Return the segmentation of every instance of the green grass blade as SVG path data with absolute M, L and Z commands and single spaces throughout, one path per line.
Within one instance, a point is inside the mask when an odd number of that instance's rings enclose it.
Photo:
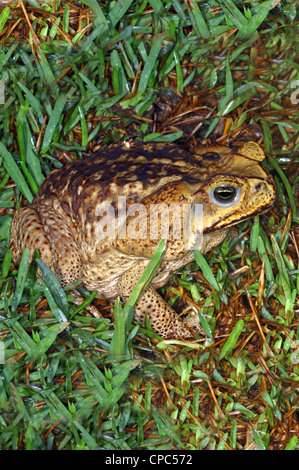
M 77 421 L 73 421 L 74 427 L 75 425 L 80 432 L 89 450 L 99 450 L 100 448 L 96 441 L 84 427 L 82 424 Z
M 76 309 L 73 313 L 72 312 L 71 318 L 75 317 L 78 313 L 83 311 L 94 299 L 99 291 L 95 290 L 90 293 L 90 294 Z
M 259 27 L 268 16 L 270 10 L 276 6 L 276 2 L 272 0 L 267 0 L 267 1 L 260 3 L 257 7 L 254 15 L 250 18 L 248 22 L 240 31 L 238 35 L 238 40 L 243 40 L 249 37 L 255 33 Z
M 40 124 L 42 124 L 43 120 L 43 110 L 41 105 L 39 101 L 32 93 L 22 82 L 18 82 L 17 84 L 19 87 L 24 93 L 29 103 L 36 114 L 37 114 Z
M 27 120 L 26 116 L 27 110 L 21 108 L 17 116 L 17 130 L 18 142 L 22 161 L 21 162 L 21 166 L 33 192 L 35 195 L 38 191 L 39 187 L 44 180 L 44 175 L 42 174 L 40 162 L 37 156 L 34 152 L 34 148 L 32 142 L 33 141 L 29 126 Z
M 257 248 L 261 261 L 264 259 L 266 278 L 269 282 L 273 282 L 274 280 L 274 275 L 272 270 L 271 265 L 266 249 L 265 245 L 261 237 L 259 235 L 258 239 Z
M 55 106 L 51 115 L 47 126 L 45 132 L 42 145 L 41 148 L 41 152 L 42 154 L 46 152 L 49 148 L 52 141 L 53 136 L 60 119 L 63 112 L 67 97 L 67 94 L 63 93 L 61 93 L 58 98 L 56 102 Z
M 0 15 L 0 33 L 1 33 L 8 19 L 10 13 L 10 9 L 7 5 L 7 7 L 4 7 Z
M 162 2 L 160 1 L 162 0 L 149 0 L 150 5 L 151 5 L 155 12 L 160 12 L 164 10 L 164 7 Z
M 257 94 L 255 93 L 257 93 L 255 89 L 250 89 L 245 91 L 242 95 L 238 96 L 227 103 L 227 105 L 223 107 L 222 106 L 220 112 L 219 110 L 219 115 L 224 116 L 228 114 L 247 100 L 251 98 Z
M 111 342 L 110 346 L 109 353 L 111 357 L 120 357 L 126 355 L 126 331 L 127 333 L 126 327 L 124 309 L 122 308 L 120 298 L 118 298 L 115 303 L 114 310 L 114 325 L 115 327 L 113 336 Z M 134 308 L 132 305 L 129 312 L 128 311 L 128 316 L 133 317 L 134 312 Z
M 26 141 L 26 159 L 29 171 L 33 177 L 36 184 L 37 190 L 35 193 L 36 194 L 39 188 L 43 182 L 45 178 L 43 174 L 41 169 L 41 165 L 34 148 L 33 147 L 29 139 L 29 132 L 28 133 Z M 28 131 L 30 130 L 27 128 Z
M 51 293 L 56 304 L 64 314 L 67 319 L 69 315 L 69 309 L 68 305 L 67 296 L 64 290 L 61 286 L 57 278 L 50 268 L 44 263 L 39 259 L 35 259 L 41 271 L 46 285 Z
M 13 325 L 10 328 L 14 337 L 20 345 L 26 352 L 29 357 L 30 357 L 32 353 L 35 349 L 36 344 L 31 337 L 25 330 L 21 324 L 17 321 L 14 321 Z
M 69 322 L 63 322 L 61 323 L 57 323 L 48 327 L 46 331 L 45 336 L 41 339 L 39 343 L 36 344 L 34 351 L 32 351 L 31 356 L 34 360 L 39 360 L 53 344 L 55 341 L 58 335 L 63 331 L 69 326 Z
M 183 73 L 179 58 L 178 54 L 175 52 L 174 51 L 174 56 L 176 68 L 177 82 L 177 89 L 178 93 L 182 92 L 184 87 L 183 80 Z
M 185 5 L 180 1 L 178 0 L 171 0 L 171 3 L 173 7 L 179 15 L 183 21 L 186 21 L 186 16 L 184 10 Z
M 52 293 L 49 288 L 47 284 L 45 283 L 43 279 L 41 279 L 41 284 L 43 288 L 44 294 L 47 300 L 48 305 L 51 311 L 58 322 L 67 322 L 67 317 L 65 314 L 57 304 L 54 299 Z
M 195 260 L 202 272 L 204 276 L 211 286 L 219 293 L 221 292 L 221 289 L 217 282 L 209 265 L 203 255 L 197 250 L 194 251 L 194 256 Z
M 255 216 L 253 220 L 254 220 L 254 222 L 252 226 L 250 237 L 250 249 L 252 252 L 256 252 L 257 250 L 258 242 L 260 227 L 259 220 L 259 216 Z
M 115 366 L 112 371 L 113 373 L 112 377 L 110 381 L 110 385 L 112 389 L 117 391 L 119 389 L 124 385 L 131 371 L 137 367 L 140 363 L 140 360 L 133 359 L 115 365 Z M 109 406 L 112 406 L 113 404 L 111 401 Z
M 104 375 L 89 358 L 78 352 L 78 357 L 81 366 L 84 373 L 88 379 L 93 385 L 100 398 L 101 405 L 106 398 L 107 400 L 108 394 L 105 388 L 109 388 L 109 383 Z
M 183 448 L 183 444 L 181 441 L 179 434 L 174 429 L 172 420 L 164 413 L 160 411 L 153 410 L 153 416 L 155 420 L 157 425 L 164 431 L 165 435 L 171 439 L 175 442 L 181 447 L 179 448 Z
M 49 63 L 45 54 L 41 48 L 40 47 L 38 51 L 39 55 L 39 66 L 41 74 L 40 74 L 43 78 L 45 84 L 50 88 L 52 88 L 51 87 L 55 81 L 55 77 L 53 73 L 52 69 Z
M 279 176 L 283 182 L 287 192 L 292 210 L 292 218 L 293 220 L 298 222 L 299 219 L 297 213 L 297 209 L 295 200 L 293 192 L 287 177 L 285 175 L 276 161 L 276 160 L 269 156 L 269 160 L 271 164 L 275 169 L 279 175 Z
M 44 391 L 46 392 L 42 394 L 44 399 L 48 404 L 51 411 L 51 415 L 53 412 L 56 419 L 57 419 L 61 420 L 69 425 L 73 422 L 73 416 L 67 409 L 60 400 L 55 394 L 54 391 L 50 390 L 51 391 Z
M 234 449 L 236 448 L 237 438 L 237 422 L 235 418 L 232 422 L 230 436 L 230 447 L 234 448 Z
M 165 240 L 161 240 L 153 256 L 149 262 L 137 284 L 134 288 L 130 297 L 123 309 L 119 300 L 116 302 L 114 311 L 115 315 L 115 328 L 109 352 L 110 357 L 118 356 L 122 356 L 126 357 L 128 354 L 128 346 L 127 337 L 128 331 L 133 319 L 134 311 L 134 306 L 141 294 L 146 288 L 155 274 L 161 262 L 166 250 L 166 244 Z
M 121 61 L 119 55 L 117 51 L 112 51 L 111 55 L 111 59 L 112 77 L 113 89 L 115 93 L 128 93 L 130 92 L 130 88 L 125 75 Z
M 260 450 L 266 450 L 266 447 L 260 434 L 254 427 L 252 430 L 255 443 L 256 443 Z
M 11 311 L 14 312 L 17 308 L 21 300 L 24 288 L 28 269 L 30 253 L 29 248 L 25 248 L 25 249 L 22 256 L 17 277 L 16 286 L 11 306 Z
M 152 73 L 155 67 L 157 59 L 161 49 L 163 40 L 161 37 L 157 37 L 153 43 L 149 54 L 146 60 L 140 79 L 138 89 L 139 92 L 147 90 L 146 89 Z
M 1 141 L 0 144 L 0 154 L 3 158 L 4 162 L 4 166 L 6 170 L 9 175 L 13 180 L 29 203 L 31 203 L 33 199 L 33 196 L 23 176 L 14 159 L 10 153 L 5 147 Z
M 12 261 L 12 250 L 10 249 L 8 249 L 5 254 L 2 263 L 2 270 L 0 278 L 0 282 L 3 282 L 7 277 L 9 273 L 10 268 Z
M 97 0 L 82 0 L 82 2 L 91 8 L 94 14 L 96 26 L 101 25 L 103 25 L 103 36 L 106 35 L 110 36 L 109 32 L 109 28 L 107 20 Z
M 296 450 L 297 446 L 298 438 L 298 436 L 292 436 L 289 441 L 284 450 Z
M 49 35 L 50 38 L 54 39 L 56 35 L 58 30 L 57 26 L 59 26 L 61 21 L 61 18 L 59 17 L 55 19 L 55 21 L 50 30 Z
M 229 336 L 222 349 L 219 356 L 219 360 L 220 360 L 231 353 L 234 348 L 241 333 L 244 325 L 244 322 L 241 318 L 236 324 Z
M 288 283 L 290 287 L 289 276 L 289 275 L 287 270 L 285 264 L 281 251 L 281 249 L 278 244 L 275 237 L 272 234 L 271 239 L 273 250 L 275 257 L 277 266 L 280 273 L 288 282 Z
M 69 4 L 66 3 L 64 7 L 63 20 L 62 26 L 62 30 L 66 33 L 68 33 L 69 29 L 69 16 L 70 9 Z
M 232 0 L 223 0 L 223 9 L 226 13 L 229 18 L 237 29 L 242 30 L 248 23 L 247 19 L 246 18 L 241 12 L 237 6 L 236 6 Z
M 112 9 L 110 11 L 108 15 L 108 20 L 114 28 L 117 24 L 123 17 L 133 2 L 133 0 L 123 0 L 120 2 L 116 2 Z
M 210 32 L 206 22 L 202 14 L 199 6 L 197 2 L 197 0 L 193 0 L 191 3 L 190 9 L 188 6 L 188 9 L 190 16 L 191 21 L 198 35 L 199 35 L 204 39 L 206 39 L 210 37 Z
M 165 240 L 161 240 L 158 245 L 153 256 L 152 257 L 144 271 L 138 282 L 134 288 L 130 297 L 126 304 L 130 306 L 134 306 L 137 300 L 141 294 L 150 282 L 159 267 L 166 250 L 166 244 Z
M 84 113 L 81 107 L 82 106 L 78 106 L 79 116 L 80 114 L 81 129 L 82 137 L 81 144 L 83 147 L 87 146 L 88 142 L 88 128 Z

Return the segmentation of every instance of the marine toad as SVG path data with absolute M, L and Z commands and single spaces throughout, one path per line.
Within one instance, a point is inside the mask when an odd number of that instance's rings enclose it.
M 11 245 L 14 263 L 18 264 L 25 247 L 29 247 L 31 255 L 38 248 L 42 260 L 54 271 L 63 286 L 80 279 L 88 290 L 98 290 L 99 294 L 107 298 L 121 297 L 124 301 L 128 298 L 155 250 L 161 237 L 167 238 L 167 248 L 161 265 L 155 276 L 135 305 L 135 319 L 143 325 L 147 314 L 154 331 L 164 338 L 190 338 L 200 331 L 198 317 L 181 318 L 162 298 L 155 290 L 169 281 L 170 274 L 193 260 L 193 248 L 198 248 L 204 254 L 223 241 L 230 227 L 269 208 L 275 199 L 275 191 L 272 179 L 259 163 L 265 158 L 262 149 L 255 142 L 248 142 L 236 151 L 223 145 L 199 146 L 186 150 L 173 143 L 124 143 L 111 146 L 91 156 L 54 170 L 45 180 L 31 205 L 20 209 L 16 212 L 11 225 Z M 78 304 L 82 301 L 82 297 L 76 292 L 73 300 Z M 165 234 L 165 226 L 170 232 Z

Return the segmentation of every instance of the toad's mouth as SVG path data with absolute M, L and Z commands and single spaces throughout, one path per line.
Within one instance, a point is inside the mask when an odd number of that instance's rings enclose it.
M 266 213 L 274 204 L 275 200 L 270 204 L 266 205 L 265 208 L 258 208 L 254 211 L 248 214 L 243 214 L 245 215 L 239 214 L 237 221 L 234 217 L 234 221 L 228 222 L 228 220 L 231 216 L 231 214 L 224 215 L 221 219 L 217 221 L 210 225 L 205 225 L 203 231 L 204 234 L 219 230 L 225 227 L 228 228 L 232 226 L 236 225 L 257 215 L 262 215 Z

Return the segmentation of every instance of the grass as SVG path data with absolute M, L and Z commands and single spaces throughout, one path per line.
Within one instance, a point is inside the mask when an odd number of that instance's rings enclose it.
M 299 292 L 298 205 L 298 107 L 294 101 L 294 82 L 299 79 L 297 4 L 291 1 L 254 1 L 238 3 L 231 0 L 181 2 L 177 0 L 126 0 L 122 2 L 72 1 L 29 1 L 3 5 L 0 12 L 0 55 L 1 79 L 5 86 L 5 102 L 0 105 L 1 143 L 0 148 L 0 354 L 5 353 L 0 376 L 0 449 L 85 449 L 120 450 L 144 449 L 157 451 L 161 449 L 298 449 L 298 296 Z M 249 138 L 261 142 L 269 157 L 266 163 L 277 184 L 278 200 L 271 212 L 239 225 L 237 238 L 225 241 L 205 258 L 197 252 L 195 261 L 173 277 L 160 293 L 176 308 L 200 308 L 200 320 L 207 337 L 194 341 L 163 341 L 149 329 L 128 323 L 134 302 L 124 307 L 99 298 L 94 300 L 104 317 L 94 319 L 82 308 L 75 307 L 69 294 L 38 259 L 28 267 L 28 253 L 24 252 L 20 268 L 13 267 L 8 247 L 10 222 L 14 211 L 33 198 L 43 180 L 51 170 L 115 142 L 130 139 L 176 141 L 185 145 L 214 142 L 227 144 Z M 38 262 L 44 275 L 41 284 L 34 281 Z M 153 270 L 163 253 L 157 252 L 153 261 Z M 89 304 L 96 294 L 85 292 Z

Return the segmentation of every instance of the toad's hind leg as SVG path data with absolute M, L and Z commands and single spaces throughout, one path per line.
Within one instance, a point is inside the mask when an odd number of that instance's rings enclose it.
M 30 261 L 35 250 L 39 251 L 41 259 L 53 270 L 53 258 L 50 244 L 44 230 L 44 228 L 40 218 L 36 210 L 30 206 L 17 210 L 12 221 L 10 231 L 10 248 L 12 251 L 12 260 L 17 266 L 20 262 L 22 254 L 25 248 L 29 248 L 30 252 Z
M 30 206 L 21 209 L 17 211 L 12 222 L 11 229 L 11 238 L 10 247 L 13 252 L 13 259 L 14 263 L 19 264 L 22 253 L 27 246 L 30 250 L 30 257 L 32 258 L 35 248 L 39 251 L 41 260 L 55 273 L 63 287 L 78 280 L 82 280 L 82 264 L 80 255 L 77 244 L 66 220 L 56 211 L 51 206 L 44 204 L 40 204 L 37 209 Z M 85 300 L 77 291 L 73 291 L 74 304 L 79 305 Z M 98 311 L 94 306 L 89 306 L 88 310 L 95 316 L 100 316 Z
M 51 206 L 46 204 L 40 204 L 37 209 L 43 228 L 45 235 L 49 241 L 52 255 L 52 262 L 53 270 L 61 283 L 62 286 L 72 283 L 78 280 L 82 279 L 82 263 L 77 243 L 69 227 L 69 222 Z
M 153 287 L 148 286 L 140 297 L 135 306 L 135 319 L 144 326 L 146 317 L 148 314 L 153 331 L 164 338 L 190 339 L 197 334 L 203 334 L 203 330 L 200 326 L 198 316 L 184 319 L 179 316 L 162 298 Z M 127 300 L 136 284 L 141 276 L 144 269 L 144 265 L 142 262 L 132 269 L 127 271 L 121 276 L 118 287 L 121 297 L 125 300 Z
M 53 260 L 54 271 L 62 286 L 65 286 L 78 280 L 82 280 L 83 271 L 81 257 L 77 243 L 70 229 L 70 221 L 67 221 L 50 206 L 46 205 L 41 205 L 38 209 L 45 231 L 50 241 Z M 84 297 L 75 289 L 71 291 L 73 298 L 74 305 L 79 305 L 84 301 Z M 96 307 L 92 305 L 88 305 L 86 308 L 94 317 L 101 317 L 100 313 Z

